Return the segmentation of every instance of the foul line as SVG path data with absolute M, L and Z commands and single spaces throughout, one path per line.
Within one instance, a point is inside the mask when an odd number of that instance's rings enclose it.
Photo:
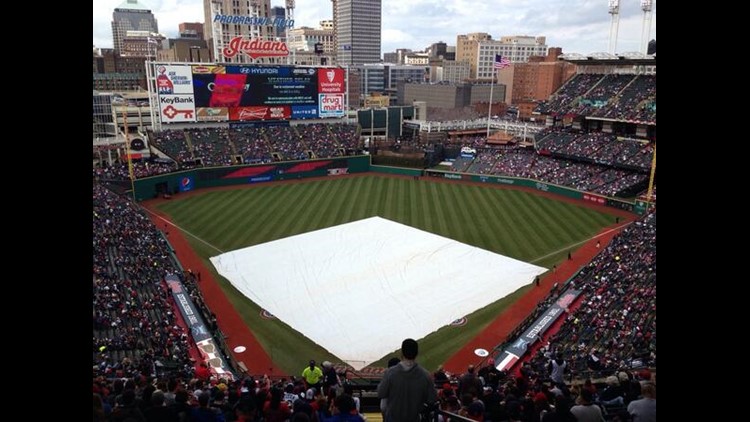
M 530 261 L 528 262 L 534 263 L 554 255 L 565 251 L 571 248 L 584 244 L 589 241 L 608 234 L 612 232 L 617 231 L 633 223 L 632 222 L 628 222 L 614 228 L 607 230 L 588 239 L 574 243 L 556 251 L 554 251 L 548 254 Z
M 554 255 L 565 251 L 571 248 L 584 244 L 589 241 L 606 235 L 612 232 L 617 231 L 633 223 L 632 222 L 628 222 L 611 229 L 609 229 L 592 237 L 569 245 L 565 247 L 530 261 L 530 263 L 535 263 Z M 185 233 L 211 248 L 223 254 L 225 252 L 220 249 L 187 230 L 180 227 L 156 213 L 145 207 L 141 207 L 149 213 L 155 216 L 166 224 L 170 225 L 180 231 Z
M 225 252 L 209 243 L 196 235 L 178 226 L 149 209 L 145 207 L 143 207 L 146 211 L 161 220 L 166 224 L 170 225 L 184 233 L 185 233 L 206 245 L 211 248 L 212 248 L 222 254 Z

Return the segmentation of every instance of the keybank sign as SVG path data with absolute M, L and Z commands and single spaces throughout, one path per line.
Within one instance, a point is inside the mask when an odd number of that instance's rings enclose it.
M 216 14 L 213 21 L 223 24 L 238 24 L 254 26 L 272 26 L 292 28 L 294 27 L 294 19 L 274 18 L 248 16 L 230 15 Z

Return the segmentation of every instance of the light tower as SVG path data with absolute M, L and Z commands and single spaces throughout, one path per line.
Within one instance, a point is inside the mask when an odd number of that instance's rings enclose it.
M 286 19 L 290 20 L 294 19 L 293 12 L 293 11 L 295 7 L 295 0 L 287 0 L 285 1 L 286 11 Z
M 293 16 L 295 5 L 295 0 L 285 0 L 285 17 L 287 21 L 293 20 Z M 291 54 L 287 56 L 287 64 L 294 65 L 296 61 L 296 51 L 292 48 Z M 289 27 L 285 27 L 284 34 L 285 40 L 288 44 L 290 41 L 288 34 L 289 30 Z
M 609 48 L 608 52 L 611 54 L 615 54 L 615 51 L 617 42 L 619 22 L 619 0 L 609 0 L 609 12 L 612 16 L 611 21 L 610 33 L 609 44 Z
M 653 14 L 653 0 L 641 0 L 641 9 L 644 11 L 642 32 L 641 39 L 641 47 L 640 51 L 644 54 L 647 54 L 648 50 L 648 45 L 650 33 L 652 16 Z

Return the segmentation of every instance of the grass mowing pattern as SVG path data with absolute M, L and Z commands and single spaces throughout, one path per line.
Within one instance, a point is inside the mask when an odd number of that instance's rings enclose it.
M 374 216 L 379 216 L 501 254 L 549 268 L 566 257 L 568 247 L 591 237 L 615 220 L 612 216 L 579 206 L 520 191 L 447 183 L 367 175 L 362 177 L 314 181 L 285 185 L 257 186 L 251 189 L 216 191 L 163 203 L 159 208 L 171 216 L 175 224 L 225 252 L 286 237 Z M 192 247 L 212 271 L 227 296 L 277 365 L 289 373 L 298 375 L 309 359 L 339 361 L 335 357 L 279 320 L 262 320 L 259 307 L 243 296 L 225 279 L 215 272 L 208 258 L 219 254 L 216 250 L 188 235 Z M 507 305 L 514 302 L 530 287 L 526 286 L 509 296 L 473 313 L 464 327 L 445 327 L 420 341 L 420 362 L 431 371 L 490 323 Z M 373 318 L 377 318 L 377 310 L 360 307 L 356 304 L 341 304 L 351 307 L 353 312 L 372 312 Z M 390 355 L 373 365 L 384 366 Z M 542 259 L 538 258 L 560 251 Z

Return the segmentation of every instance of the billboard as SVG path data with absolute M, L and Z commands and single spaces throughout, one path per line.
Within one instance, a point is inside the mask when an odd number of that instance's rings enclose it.
M 241 53 L 246 55 L 253 59 L 264 57 L 285 57 L 289 55 L 288 45 L 282 41 L 276 41 L 266 40 L 259 38 L 246 38 L 239 36 L 231 39 L 227 46 L 222 49 L 222 53 L 225 58 L 230 59 Z
M 264 120 L 287 120 L 291 118 L 292 114 L 290 106 L 247 106 L 245 107 L 233 107 L 229 108 L 229 116 L 230 120 L 237 121 Z
M 196 110 L 197 117 L 197 121 L 201 122 L 210 121 L 229 121 L 229 109 L 226 107 L 197 107 Z
M 191 95 L 159 95 L 159 106 L 161 118 L 161 121 L 166 123 L 187 122 L 196 122 L 194 97 Z
M 345 103 L 344 94 L 319 94 L 319 117 L 334 117 L 343 116 L 345 113 Z
M 226 74 L 207 73 L 193 74 L 193 88 L 197 107 L 238 107 L 283 105 L 287 106 L 296 105 L 314 105 L 318 103 L 317 94 L 317 68 L 297 68 L 290 66 L 270 66 L 266 67 L 250 66 L 226 66 Z
M 182 65 L 155 64 L 154 85 L 159 97 L 160 116 L 163 123 L 188 122 L 279 120 L 320 118 L 344 116 L 346 111 L 346 74 L 343 68 L 300 67 L 285 65 L 234 65 L 230 64 Z
M 156 84 L 158 95 L 189 94 L 193 93 L 192 72 L 189 66 L 169 66 L 161 65 L 156 67 Z
M 318 90 L 319 96 L 318 101 L 319 109 L 318 111 L 319 117 L 339 117 L 345 115 L 345 99 L 344 95 L 345 89 L 345 70 L 340 68 L 328 68 L 324 69 L 320 69 L 318 73 Z

